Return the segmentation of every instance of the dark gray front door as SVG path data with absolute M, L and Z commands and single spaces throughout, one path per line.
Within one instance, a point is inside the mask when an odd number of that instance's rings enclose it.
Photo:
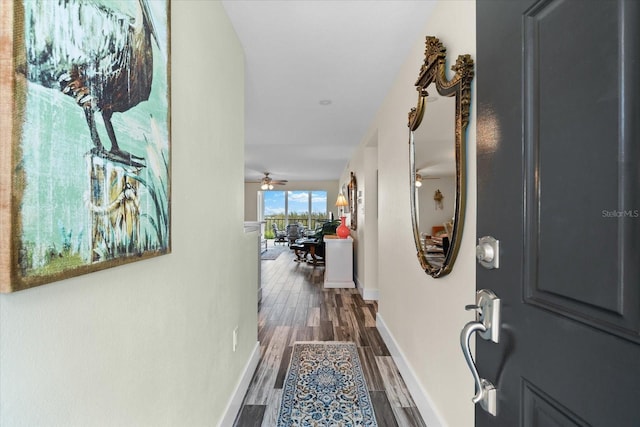
M 477 287 L 493 290 L 502 301 L 501 337 L 498 344 L 476 338 L 476 358 L 480 376 L 496 384 L 498 400 L 496 417 L 476 408 L 476 426 L 640 426 L 640 0 L 591 0 L 511 1 L 477 0 L 478 217 L 477 237 L 492 235 L 501 242 L 500 269 L 489 270 L 477 266 Z

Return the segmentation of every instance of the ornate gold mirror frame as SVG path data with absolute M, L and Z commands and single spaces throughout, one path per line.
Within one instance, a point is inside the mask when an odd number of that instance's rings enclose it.
M 350 210 L 350 227 L 353 231 L 357 229 L 357 206 L 358 202 L 357 187 L 357 183 L 356 178 L 354 172 L 350 172 L 350 181 L 348 187 L 348 199 Z
M 466 193 L 466 129 L 468 124 L 471 96 L 470 87 L 474 74 L 474 63 L 470 55 L 459 55 L 455 64 L 450 68 L 456 73 L 450 81 L 446 78 L 446 49 L 437 37 L 426 36 L 425 61 L 421 67 L 419 77 L 415 85 L 419 95 L 417 105 L 409 113 L 408 125 L 410 129 L 410 185 L 412 222 L 418 259 L 425 272 L 435 278 L 444 276 L 452 270 L 461 242 L 465 215 Z M 428 95 L 427 88 L 432 82 L 440 96 L 455 97 L 455 130 L 454 135 L 455 167 L 455 193 L 454 212 L 451 229 L 446 231 L 449 246 L 443 249 L 443 260 L 441 264 L 429 261 L 428 245 L 425 238 L 430 237 L 420 232 L 418 218 L 419 214 L 416 197 L 416 162 L 415 153 L 416 149 L 414 136 L 423 119 Z

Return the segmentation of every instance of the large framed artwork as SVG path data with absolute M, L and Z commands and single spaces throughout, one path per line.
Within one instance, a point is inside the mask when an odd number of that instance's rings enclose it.
M 170 253 L 170 177 L 170 4 L 168 0 L 1 0 L 0 8 L 0 292 L 11 292 L 131 262 Z

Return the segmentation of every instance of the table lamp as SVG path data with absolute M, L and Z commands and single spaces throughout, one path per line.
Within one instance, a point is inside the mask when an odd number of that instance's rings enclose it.
M 346 218 L 344 214 L 344 207 L 348 206 L 348 203 L 342 192 L 340 192 L 337 199 L 335 206 L 339 207 L 339 211 L 341 223 L 336 229 L 336 233 L 341 239 L 347 238 L 350 234 L 350 230 L 345 224 Z

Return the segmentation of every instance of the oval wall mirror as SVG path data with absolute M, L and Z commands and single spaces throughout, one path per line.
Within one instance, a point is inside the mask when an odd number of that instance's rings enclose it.
M 410 181 L 412 222 L 418 258 L 423 269 L 434 278 L 441 277 L 451 272 L 458 253 L 463 230 L 466 196 L 466 130 L 469 118 L 470 86 L 474 73 L 471 55 L 460 55 L 451 68 L 455 73 L 450 81 L 446 75 L 446 50 L 438 38 L 429 36 L 426 39 L 425 60 L 421 67 L 419 77 L 415 85 L 418 92 L 418 104 L 409 112 Z

